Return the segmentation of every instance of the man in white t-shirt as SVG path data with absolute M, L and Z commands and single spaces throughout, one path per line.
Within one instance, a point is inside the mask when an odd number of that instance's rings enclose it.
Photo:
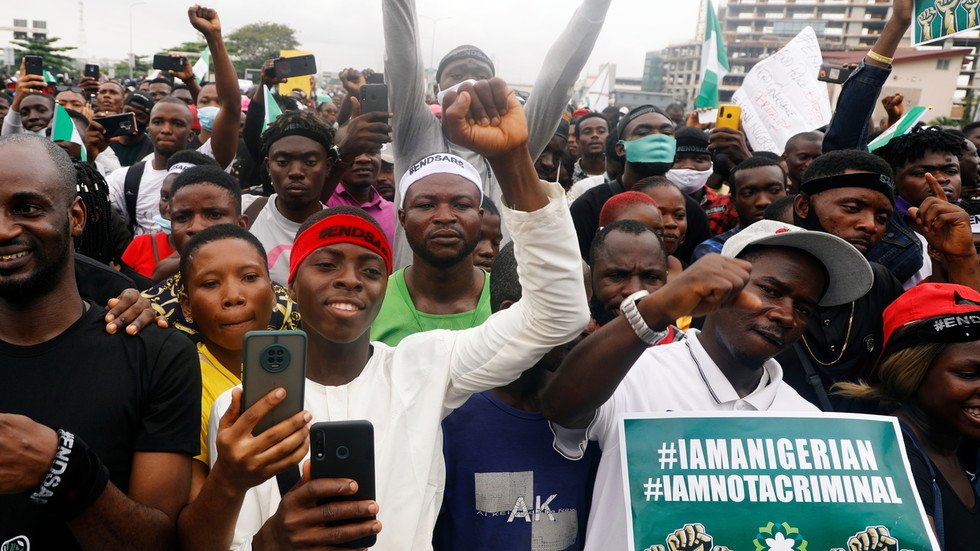
M 135 235 L 160 230 L 153 218 L 159 214 L 160 187 L 167 174 L 167 159 L 176 152 L 186 149 L 191 136 L 193 114 L 182 100 L 168 96 L 157 101 L 150 112 L 150 119 L 147 131 L 154 151 L 129 168 L 112 171 L 107 179 L 112 206 L 119 212 Z M 222 107 L 215 119 L 212 136 L 198 151 L 213 158 L 223 167 L 229 166 L 235 158 L 239 136 L 240 110 L 240 94 L 234 68 L 223 43 L 219 18 L 213 9 L 191 7 L 188 13 L 190 23 L 206 38 L 215 70 L 215 78 L 219 95 L 222 99 Z M 143 171 L 135 188 L 126 189 L 126 177 L 132 170 Z
M 588 440 L 598 440 L 603 453 L 595 484 L 585 550 L 627 550 L 626 506 L 622 481 L 619 431 L 623 414 L 659 411 L 817 411 L 784 382 L 782 369 L 772 357 L 799 339 L 816 307 L 847 303 L 869 291 L 873 279 L 871 267 L 854 247 L 839 237 L 765 219 L 746 228 L 726 242 L 721 255 L 709 254 L 653 294 L 642 291 L 624 299 L 621 308 L 623 314 L 589 337 L 568 355 L 542 396 L 542 412 L 552 421 L 557 449 L 571 458 L 581 457 Z M 690 330 L 684 338 L 671 344 L 649 347 L 661 341 L 668 325 L 683 315 L 706 316 L 703 331 Z

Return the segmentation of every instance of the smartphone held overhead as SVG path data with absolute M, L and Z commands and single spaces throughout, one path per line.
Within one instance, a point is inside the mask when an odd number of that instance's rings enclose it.
M 272 75 L 278 78 L 289 78 L 298 76 L 311 75 L 316 74 L 316 67 L 315 56 L 311 55 L 302 55 L 293 57 L 279 57 L 273 61 Z
M 154 55 L 152 68 L 164 71 L 171 71 L 178 72 L 182 70 L 186 59 L 182 57 L 173 57 L 166 55 L 156 54 L 158 55 Z
M 716 127 L 733 129 L 738 130 L 740 125 L 741 109 L 739 106 L 731 104 L 724 104 L 719 107 L 717 114 Z

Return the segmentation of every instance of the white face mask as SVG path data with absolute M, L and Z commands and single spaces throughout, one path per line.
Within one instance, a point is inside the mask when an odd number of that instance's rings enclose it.
M 707 170 L 701 171 L 690 169 L 672 169 L 667 172 L 666 177 L 681 189 L 683 193 L 688 194 L 694 193 L 702 189 L 713 172 L 713 168 L 708 168 Z

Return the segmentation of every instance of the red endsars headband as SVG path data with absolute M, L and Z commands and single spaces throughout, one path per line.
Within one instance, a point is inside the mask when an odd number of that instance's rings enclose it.
M 391 247 L 384 233 L 368 220 L 351 214 L 336 214 L 322 219 L 305 230 L 296 237 L 291 251 L 288 283 L 293 283 L 299 266 L 311 253 L 320 248 L 338 243 L 351 243 L 365 248 L 381 256 L 384 261 L 389 275 L 392 270 L 393 260 Z

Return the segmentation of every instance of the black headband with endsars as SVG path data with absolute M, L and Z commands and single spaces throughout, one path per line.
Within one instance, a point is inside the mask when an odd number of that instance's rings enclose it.
M 888 197 L 890 202 L 894 203 L 894 184 L 892 178 L 883 174 L 867 172 L 857 172 L 859 173 L 843 174 L 818 178 L 801 183 L 800 192 L 806 195 L 811 196 L 826 190 L 842 188 L 865 188 L 880 192 Z

